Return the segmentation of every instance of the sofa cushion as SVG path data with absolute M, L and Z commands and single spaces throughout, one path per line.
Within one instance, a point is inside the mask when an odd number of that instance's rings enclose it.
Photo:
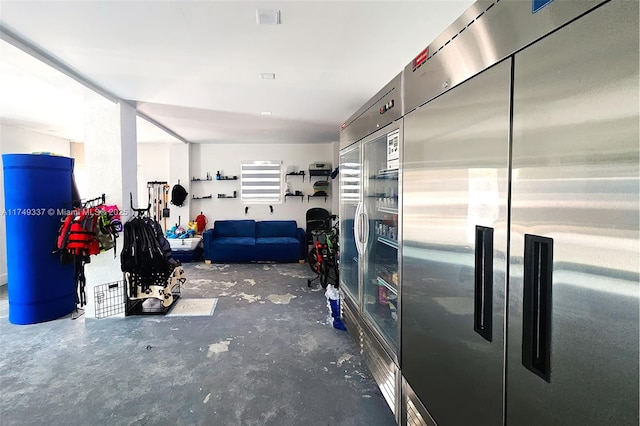
M 262 238 L 256 238 L 256 245 L 283 245 L 292 244 L 298 246 L 299 242 L 296 238 L 288 237 L 264 237 Z
M 255 220 L 222 220 L 214 222 L 214 233 L 216 238 L 221 237 L 255 237 Z
M 251 237 L 220 237 L 212 240 L 205 257 L 215 262 L 231 261 L 240 262 L 247 262 L 255 259 L 255 238 Z
M 289 220 L 287 221 L 262 221 L 256 223 L 256 238 L 283 237 L 296 238 L 297 234 L 297 221 Z
M 289 237 L 265 237 L 265 238 L 256 238 L 255 252 L 256 260 L 271 261 L 294 261 L 300 259 L 300 242 L 298 239 Z
M 217 245 L 230 245 L 251 246 L 255 246 L 256 239 L 252 237 L 220 237 L 216 238 L 212 241 L 212 244 Z

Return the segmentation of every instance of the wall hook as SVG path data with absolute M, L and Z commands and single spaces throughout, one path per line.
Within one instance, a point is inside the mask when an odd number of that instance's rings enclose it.
M 274 210 L 272 205 L 269 206 L 270 211 L 270 215 L 271 213 L 272 215 Z
M 246 206 L 245 209 L 245 215 L 247 215 L 248 214 L 249 206 Z

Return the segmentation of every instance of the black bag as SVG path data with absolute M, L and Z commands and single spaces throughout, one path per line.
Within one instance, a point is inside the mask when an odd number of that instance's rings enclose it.
M 184 187 L 179 184 L 175 184 L 172 190 L 171 203 L 172 204 L 181 207 L 183 206 L 185 201 L 188 194 L 188 193 Z

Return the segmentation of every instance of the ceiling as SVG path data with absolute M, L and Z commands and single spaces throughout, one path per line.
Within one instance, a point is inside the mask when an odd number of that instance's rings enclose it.
M 138 110 L 170 129 L 191 143 L 323 143 L 337 141 L 339 125 L 368 100 L 473 3 L 467 0 L 423 1 L 117 1 L 10 1 L 0 0 L 0 24 L 4 30 L 35 46 L 99 87 L 137 106 Z M 73 80 L 6 43 L 0 42 L 0 117 L 3 122 L 78 141 L 83 137 L 82 102 L 87 90 Z M 146 122 L 140 122 L 139 135 L 140 141 L 177 141 Z M 277 25 L 257 25 L 256 10 L 279 10 L 281 23 Z M 261 73 L 274 73 L 276 79 L 261 79 Z

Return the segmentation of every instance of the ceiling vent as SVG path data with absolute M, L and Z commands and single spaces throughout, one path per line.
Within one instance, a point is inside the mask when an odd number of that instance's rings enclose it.
M 261 25 L 276 25 L 280 24 L 280 11 L 273 9 L 257 9 L 256 12 L 257 23 Z

